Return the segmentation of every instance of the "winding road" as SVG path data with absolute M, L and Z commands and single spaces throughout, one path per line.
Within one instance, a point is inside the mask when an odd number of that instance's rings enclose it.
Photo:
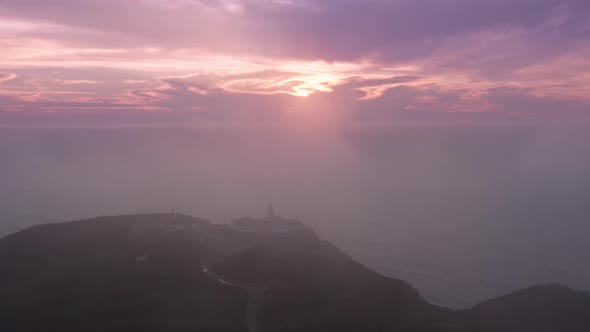
M 250 332 L 261 332 L 263 331 L 257 317 L 261 304 L 262 296 L 264 292 L 264 287 L 250 286 L 246 286 L 232 283 L 220 277 L 208 266 L 204 266 L 202 271 L 207 276 L 225 286 L 239 288 L 246 291 L 248 295 L 248 301 L 245 312 L 245 324 Z

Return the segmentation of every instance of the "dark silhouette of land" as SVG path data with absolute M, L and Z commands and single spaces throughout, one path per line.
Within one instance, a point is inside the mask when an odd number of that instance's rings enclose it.
M 382 276 L 356 262 L 302 224 L 272 215 L 261 219 L 241 219 L 237 226 L 216 225 L 204 220 L 175 213 L 104 217 L 87 220 L 36 226 L 0 239 L 0 331 L 60 332 L 209 331 L 299 331 L 303 332 L 350 331 L 488 331 L 492 332 L 519 331 L 590 331 L 590 293 L 570 289 L 559 285 L 537 286 L 484 302 L 470 309 L 455 311 L 429 304 L 407 282 Z

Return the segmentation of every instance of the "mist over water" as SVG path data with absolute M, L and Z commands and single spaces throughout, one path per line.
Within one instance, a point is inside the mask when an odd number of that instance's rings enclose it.
M 329 127 L 241 126 L 185 128 L 0 128 L 0 235 L 32 224 L 118 214 L 177 211 L 223 223 L 238 217 L 260 215 L 268 202 L 273 202 L 281 215 L 300 219 L 356 259 L 381 273 L 408 281 L 430 302 L 455 307 L 466 307 L 485 299 L 535 284 L 559 282 L 575 288 L 590 289 L 590 203 L 590 168 L 589 133 L 586 129 L 497 126 L 418 126 L 410 127 L 378 126 Z

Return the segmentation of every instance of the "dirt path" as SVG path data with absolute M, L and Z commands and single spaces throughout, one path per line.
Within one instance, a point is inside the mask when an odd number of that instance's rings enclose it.
M 216 274 L 210 267 L 203 267 L 203 272 L 210 278 L 217 281 L 221 284 L 230 287 L 234 287 L 239 288 L 246 291 L 248 295 L 248 300 L 245 312 L 245 322 L 247 327 L 250 332 L 261 332 L 263 331 L 259 323 L 257 318 L 259 310 L 261 305 L 262 299 L 263 294 L 265 289 L 262 287 L 250 286 L 246 286 L 235 284 L 223 279 Z

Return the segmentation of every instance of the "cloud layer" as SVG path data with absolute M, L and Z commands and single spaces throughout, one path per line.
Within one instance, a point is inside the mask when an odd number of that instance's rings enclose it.
M 138 0 L 134 1 L 90 0 L 69 1 L 7 0 L 0 5 L 0 120 L 5 122 L 38 114 L 40 119 L 48 119 L 43 113 L 53 113 L 56 119 L 70 118 L 80 122 L 88 122 L 92 113 L 115 114 L 144 111 L 159 112 L 192 112 L 187 117 L 194 120 L 278 121 L 290 118 L 290 113 L 322 113 L 320 120 L 347 118 L 356 121 L 396 121 L 402 118 L 431 119 L 446 118 L 493 118 L 505 121 L 542 115 L 554 119 L 571 115 L 578 119 L 590 110 L 590 4 L 583 0 L 496 0 L 361 0 Z M 169 115 L 172 122 L 179 115 Z

